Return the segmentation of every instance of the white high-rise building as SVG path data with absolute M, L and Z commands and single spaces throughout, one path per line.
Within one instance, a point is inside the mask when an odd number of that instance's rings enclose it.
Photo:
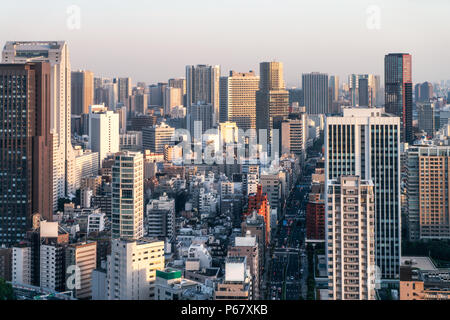
M 98 152 L 99 164 L 100 168 L 102 165 L 102 161 L 110 154 L 115 153 L 120 151 L 120 142 L 119 135 L 120 137 L 119 124 L 119 114 L 109 110 L 103 105 L 94 105 L 89 107 L 90 112 L 89 115 L 89 148 L 94 152 Z
M 71 67 L 68 47 L 66 41 L 8 41 L 5 45 L 2 54 L 2 63 L 48 62 L 51 66 L 51 77 L 50 81 L 51 85 L 51 127 L 54 141 L 53 146 L 53 204 L 54 210 L 56 210 L 59 198 L 65 197 L 67 193 L 66 187 L 67 179 L 67 172 L 71 170 L 73 163 L 71 139 Z
M 358 176 L 343 176 L 328 183 L 328 199 L 327 204 L 328 208 L 327 219 L 327 249 L 329 300 L 375 300 L 375 277 L 376 273 L 374 247 L 374 194 L 372 181 L 362 181 Z
M 114 164 L 112 168 L 112 225 L 112 238 L 119 238 L 138 239 L 144 236 L 143 224 L 144 200 L 143 179 L 144 175 L 143 160 L 143 153 L 126 151 L 116 155 Z
M 375 262 L 381 270 L 382 281 L 395 283 L 399 280 L 401 248 L 401 230 L 400 145 L 400 118 L 385 113 L 383 108 L 343 108 L 343 116 L 327 117 L 325 129 L 325 171 L 326 193 L 331 180 L 339 179 L 343 175 L 353 175 L 358 176 L 363 180 L 372 180 L 374 185 L 375 203 Z M 325 206 L 327 211 L 329 206 Z
M 153 300 L 155 296 L 154 290 L 156 277 L 156 270 L 163 270 L 165 261 L 164 258 L 164 242 L 142 238 L 138 241 L 113 239 L 111 245 L 111 253 L 107 258 L 106 297 L 109 300 Z

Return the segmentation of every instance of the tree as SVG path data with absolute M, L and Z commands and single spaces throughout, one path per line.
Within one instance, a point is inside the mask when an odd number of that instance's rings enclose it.
M 13 300 L 15 299 L 15 295 L 11 284 L 7 283 L 4 279 L 0 278 L 0 300 Z

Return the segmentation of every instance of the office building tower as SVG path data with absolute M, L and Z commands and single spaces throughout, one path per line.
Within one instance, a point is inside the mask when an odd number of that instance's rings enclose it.
M 363 107 L 367 107 L 370 106 L 369 99 L 369 94 L 370 96 L 369 89 L 369 79 L 367 78 L 359 78 L 358 83 L 358 105 Z
M 51 71 L 49 63 L 39 63 L 11 64 L 0 64 L 0 227 L 0 245 L 11 245 L 24 239 L 27 230 L 32 227 L 32 215 L 37 212 L 45 219 L 51 220 L 53 215 L 52 174 L 52 164 L 53 141 L 51 131 L 50 75 Z
M 72 115 L 78 115 L 85 114 L 89 113 L 89 106 L 94 104 L 94 74 L 90 71 L 81 70 L 79 71 L 71 71 L 71 111 Z
M 68 245 L 66 251 L 66 267 L 75 266 L 80 269 L 75 269 L 71 272 L 67 273 L 66 286 L 69 284 L 73 284 L 68 289 L 74 291 L 74 296 L 78 299 L 89 299 L 92 297 L 91 280 L 92 271 L 96 269 L 97 261 L 97 243 L 94 241 L 89 241 L 87 242 L 81 242 Z M 76 271 L 79 276 L 79 284 L 75 278 L 71 283 L 72 278 L 69 276 L 73 276 Z M 80 286 L 77 288 L 77 284 Z
M 98 152 L 99 162 L 99 167 L 102 167 L 102 161 L 110 154 L 116 153 L 120 151 L 119 136 L 119 114 L 109 110 L 104 105 L 94 105 L 90 106 L 89 121 L 89 148 L 94 152 Z
M 429 102 L 420 102 L 422 103 L 417 103 L 416 108 L 417 109 L 419 130 L 426 132 L 428 137 L 433 137 L 435 133 L 439 128 L 439 118 L 437 117 L 438 111 L 435 103 Z
M 283 77 L 283 64 L 280 62 L 262 62 L 260 65 L 260 80 L 259 89 L 256 93 L 256 128 L 258 131 L 262 129 L 266 131 L 268 143 L 273 142 L 272 138 L 275 134 L 273 130 L 278 130 L 278 134 L 280 138 L 281 126 L 281 122 L 287 118 L 289 114 L 289 92 L 285 88 L 285 83 Z M 272 155 L 281 150 L 269 150 Z M 258 135 L 259 138 L 265 138 Z
M 150 94 L 150 106 L 154 106 L 163 107 L 165 103 L 165 91 L 168 86 L 167 83 L 161 83 L 160 81 L 160 83 L 153 85 L 152 84 L 149 88 Z
M 341 175 L 340 178 L 328 181 L 327 239 L 326 249 L 328 261 L 328 275 L 329 299 L 336 300 L 375 300 L 375 279 L 376 273 L 374 253 L 375 249 L 374 222 L 374 187 L 372 181 L 365 181 L 356 176 Z
M 62 198 L 66 196 L 66 181 L 67 172 L 72 164 L 70 155 L 72 151 L 71 138 L 71 74 L 69 52 L 67 43 L 63 41 L 32 41 L 28 42 L 10 41 L 5 44 L 2 54 L 2 62 L 7 63 L 46 62 L 51 64 L 50 81 L 50 89 L 51 119 L 50 124 L 53 137 L 53 172 L 52 176 L 53 180 L 52 188 L 53 200 L 53 208 L 55 212 L 57 208 L 58 198 Z
M 334 102 L 339 100 L 339 76 L 333 75 L 329 77 L 329 88 L 331 88 L 331 98 L 330 103 Z
M 186 97 L 187 117 L 189 118 L 191 112 L 190 107 L 200 102 L 213 105 L 214 113 L 214 123 L 219 123 L 219 90 L 220 66 L 198 65 L 196 66 L 190 65 L 186 67 Z M 189 119 L 187 119 L 187 126 L 191 125 Z
M 450 230 L 449 193 L 450 187 L 448 177 L 450 170 L 450 147 L 446 146 L 411 146 L 406 153 L 406 207 L 406 214 L 408 239 L 411 241 L 424 240 L 437 240 L 450 239 Z
M 164 270 L 164 242 L 151 239 L 142 238 L 138 240 L 113 239 L 111 245 L 111 254 L 107 256 L 106 289 L 106 300 L 154 300 L 155 296 L 155 290 L 156 270 Z
M 118 102 L 122 103 L 123 105 L 128 106 L 129 98 L 132 92 L 132 87 L 131 78 L 117 78 L 119 79 L 115 79 L 115 83 L 117 83 L 118 87 Z
M 307 115 L 303 113 L 299 115 L 297 119 L 288 119 L 283 121 L 281 127 L 281 154 L 287 153 L 291 154 L 292 153 L 298 155 L 302 163 L 306 158 L 306 152 L 307 130 Z
M 412 62 L 410 54 L 396 53 L 385 55 L 385 109 L 387 113 L 390 113 L 400 117 L 401 125 L 401 141 L 410 143 L 413 139 L 412 124 Z
M 328 74 L 313 72 L 314 73 L 302 74 L 302 86 L 304 97 L 304 103 L 306 107 L 306 111 L 308 115 L 327 114 L 330 112 L 329 106 L 328 95 Z
M 214 119 L 214 108 L 212 104 L 199 102 L 190 106 L 190 111 L 189 118 L 190 126 L 189 124 L 191 137 L 193 139 L 202 139 L 202 136 L 197 137 L 196 134 L 202 134 L 206 131 L 213 128 L 214 124 L 215 124 Z
M 164 147 L 167 145 L 173 145 L 174 143 L 172 139 L 174 135 L 175 129 L 167 125 L 167 124 L 163 122 L 159 125 L 150 126 L 142 128 L 142 140 L 143 150 L 150 150 L 150 152 L 160 154 L 164 154 Z
M 164 193 L 159 199 L 155 199 L 151 200 L 147 205 L 146 210 L 147 232 L 147 237 L 167 238 L 171 240 L 175 237 L 175 229 L 176 225 L 175 218 L 175 200 L 170 198 Z
M 239 73 L 234 71 L 230 71 L 229 77 L 220 77 L 220 122 L 224 122 L 228 121 L 235 122 L 239 128 L 243 130 L 256 129 L 256 92 L 259 87 L 259 78 L 252 70 L 247 73 Z
M 126 151 L 116 154 L 114 164 L 112 168 L 112 211 L 111 215 L 112 221 L 112 226 L 111 231 L 112 238 L 138 239 L 144 236 L 143 223 L 143 212 L 144 208 L 143 189 L 143 179 L 144 175 L 143 168 L 143 153 Z
M 177 88 L 181 89 L 181 92 L 183 96 L 186 94 L 186 79 L 182 78 L 172 78 L 168 80 L 168 86 L 173 88 Z M 185 104 L 183 103 L 182 103 L 183 105 Z
M 425 82 L 421 84 L 416 85 L 418 86 L 416 93 L 417 94 L 418 92 L 418 95 L 416 95 L 416 102 L 430 102 L 430 99 L 432 99 L 434 95 L 433 90 L 433 85 L 429 82 Z
M 170 87 L 166 87 L 164 93 L 164 115 L 170 115 L 171 112 L 174 107 L 183 105 L 183 89 L 181 88 Z
M 374 185 L 375 201 L 375 262 L 381 270 L 383 280 L 398 281 L 401 250 L 401 227 L 400 218 L 401 214 L 400 193 L 400 118 L 384 113 L 384 109 L 366 108 L 344 108 L 342 117 L 327 117 L 325 129 L 325 191 L 327 191 L 329 181 L 338 179 L 343 175 L 353 175 L 358 176 L 363 180 L 372 180 Z
M 290 88 L 292 89 L 288 89 L 289 95 L 289 105 L 291 108 L 293 104 L 297 103 L 299 107 L 305 106 L 304 105 L 304 99 L 303 90 L 300 88 Z M 290 113 L 292 113 L 292 110 L 290 110 Z

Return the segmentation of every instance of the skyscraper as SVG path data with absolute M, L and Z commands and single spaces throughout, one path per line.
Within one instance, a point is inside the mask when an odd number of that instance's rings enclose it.
M 100 168 L 102 165 L 102 161 L 109 155 L 120 151 L 119 134 L 119 114 L 109 110 L 104 105 L 94 105 L 90 106 L 89 121 L 89 148 L 94 152 L 98 152 L 99 164 Z
M 306 112 L 312 115 L 323 114 L 327 114 L 330 112 L 328 94 L 328 75 L 323 73 L 313 72 L 314 73 L 302 74 L 302 85 L 304 97 L 304 101 L 306 108 Z
M 45 62 L 49 62 L 51 66 L 50 78 L 51 114 L 51 129 L 53 136 L 53 209 L 57 209 L 58 198 L 66 197 L 66 186 L 68 171 L 71 170 L 72 163 L 71 126 L 71 74 L 69 52 L 66 41 L 32 41 L 28 42 L 10 41 L 5 44 L 2 54 L 2 61 L 6 63 Z
M 118 102 L 120 102 L 124 105 L 128 106 L 128 99 L 132 92 L 132 87 L 131 78 L 119 78 L 117 79 L 118 87 Z
M 220 77 L 220 122 L 224 122 L 228 121 L 235 122 L 239 128 L 243 130 L 252 129 L 256 129 L 256 92 L 259 86 L 259 78 L 252 70 L 247 73 L 239 73 L 231 70 L 229 77 Z
M 401 121 L 401 142 L 412 142 L 413 138 L 412 125 L 412 95 L 413 91 L 412 76 L 412 60 L 410 54 L 398 53 L 393 53 L 385 56 L 385 108 L 386 112 L 399 116 Z
M 259 89 L 256 93 L 256 130 L 264 129 L 267 130 L 268 142 L 271 138 L 272 134 L 272 128 L 281 131 L 281 124 L 283 120 L 287 119 L 289 112 L 289 92 L 285 88 L 285 84 L 283 76 L 283 64 L 280 62 L 260 62 L 260 78 Z M 279 152 L 279 150 L 275 150 L 275 152 Z
M 384 113 L 384 109 L 364 108 L 345 108 L 342 117 L 327 117 L 325 129 L 325 169 L 326 193 L 330 183 L 344 175 L 353 175 L 358 176 L 363 180 L 372 180 L 374 185 L 375 203 L 375 263 L 381 270 L 382 280 L 398 280 L 401 254 L 400 217 L 400 118 Z
M 135 239 L 139 239 L 143 237 L 144 233 L 143 219 L 144 203 L 143 192 L 144 194 L 143 185 L 144 174 L 143 167 L 143 155 L 139 152 L 126 151 L 116 154 L 114 164 L 112 168 L 112 227 L 111 232 L 112 238 Z
M 335 300 L 375 300 L 375 274 L 376 270 L 374 266 L 375 261 L 374 256 L 375 239 L 374 234 L 374 194 L 372 181 L 363 181 L 358 176 L 344 176 L 328 182 L 328 199 L 327 204 L 332 210 L 328 209 L 327 240 L 329 287 L 329 298 Z
M 406 197 L 406 217 L 408 237 L 409 241 L 414 241 L 426 239 L 433 240 L 450 239 L 450 213 L 449 209 L 450 203 L 448 194 L 450 189 L 448 176 L 450 172 L 450 146 L 411 146 L 406 153 L 406 186 L 407 190 Z
M 214 113 L 214 119 L 215 123 L 219 123 L 219 90 L 220 66 L 198 65 L 196 66 L 190 65 L 186 67 L 186 96 L 187 117 L 189 117 L 191 105 L 197 104 L 199 102 L 208 103 L 213 105 Z M 190 123 L 189 119 L 187 119 L 187 126 L 189 127 Z
M 331 88 L 332 96 L 332 100 L 329 102 L 331 103 L 339 100 L 339 76 L 333 75 L 329 77 L 329 88 Z
M 78 115 L 85 114 L 89 113 L 89 106 L 94 103 L 94 74 L 90 71 L 81 70 L 79 71 L 72 71 L 71 76 L 71 114 Z
M 53 141 L 50 129 L 50 77 L 50 65 L 46 63 L 27 63 L 23 64 L 0 64 L 0 227 L 0 244 L 11 245 L 24 239 L 26 231 L 32 226 L 32 215 L 37 212 L 45 219 L 52 220 L 53 207 L 52 186 L 52 145 Z

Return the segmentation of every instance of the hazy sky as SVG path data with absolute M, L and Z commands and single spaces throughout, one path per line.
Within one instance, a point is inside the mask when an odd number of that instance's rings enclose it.
M 382 75 L 384 54 L 391 52 L 407 52 L 413 55 L 413 82 L 450 79 L 450 0 L 307 0 L 65 0 L 35 0 L 5 1 L 0 2 L 0 42 L 2 47 L 6 40 L 68 40 L 71 55 L 72 69 L 89 69 L 100 75 L 109 77 L 131 76 L 134 83 L 141 81 L 152 83 L 184 75 L 184 67 L 188 64 L 220 64 L 223 76 L 231 69 L 238 71 L 256 70 L 259 74 L 259 62 L 272 60 L 283 61 L 285 68 L 285 78 L 289 86 L 300 86 L 301 73 L 316 71 L 338 74 L 345 82 L 349 73 L 373 73 Z M 67 13 L 67 9 L 75 4 L 80 10 L 80 28 L 70 29 L 68 25 L 76 26 L 75 16 Z M 376 16 L 379 7 L 379 20 Z

